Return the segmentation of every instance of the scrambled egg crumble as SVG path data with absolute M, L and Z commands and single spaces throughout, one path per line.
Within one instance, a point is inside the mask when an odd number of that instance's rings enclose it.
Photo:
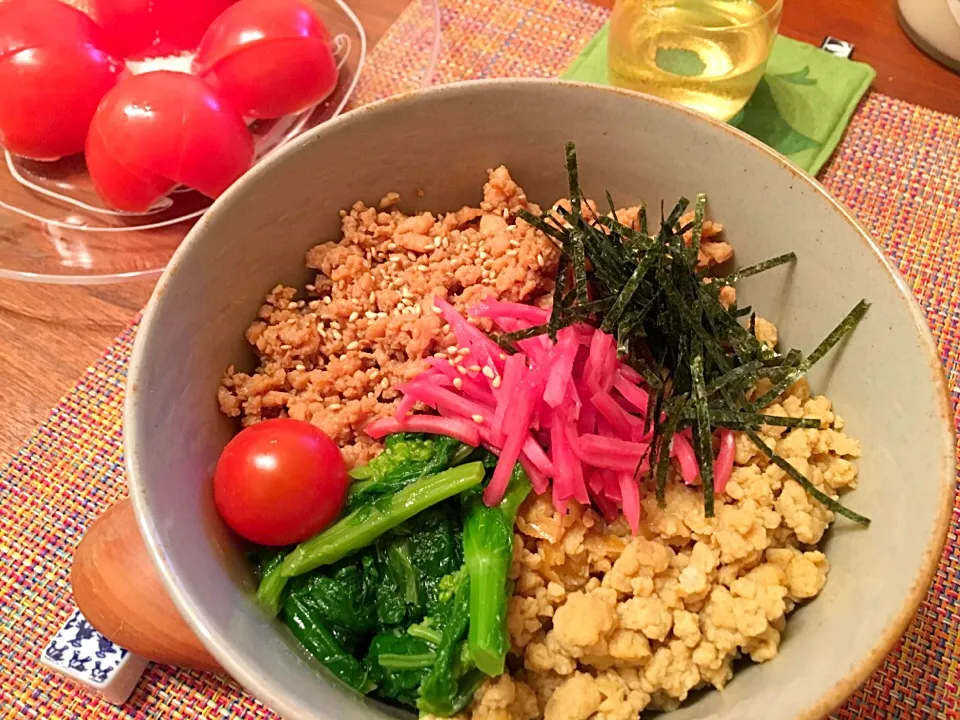
M 725 493 L 717 498 L 716 517 L 704 518 L 702 492 L 675 478 L 668 484 L 665 507 L 659 508 L 651 488 L 647 490 L 639 536 L 633 538 L 622 518 L 609 525 L 595 511 L 574 505 L 564 517 L 555 511 L 547 495 L 527 500 L 517 521 L 511 579 L 515 582 L 507 619 L 512 645 L 510 672 L 481 687 L 467 713 L 475 720 L 634 720 L 646 709 L 674 709 L 700 686 L 723 687 L 733 676 L 733 661 L 742 656 L 761 663 L 776 656 L 787 615 L 801 602 L 817 596 L 826 582 L 829 563 L 816 546 L 835 516 L 778 467 L 769 463 L 744 435 L 737 438 L 735 467 Z M 810 397 L 807 381 L 800 381 L 765 413 L 782 416 L 821 418 L 821 429 L 761 428 L 764 440 L 825 493 L 837 498 L 839 490 L 856 486 L 859 443 L 843 433 L 843 422 L 825 396 Z

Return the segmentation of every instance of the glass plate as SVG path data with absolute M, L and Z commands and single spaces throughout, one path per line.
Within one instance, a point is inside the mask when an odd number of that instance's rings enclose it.
M 5 154 L 0 160 L 0 278 L 43 283 L 85 285 L 111 283 L 158 275 L 190 228 L 212 202 L 208 198 L 187 189 L 178 189 L 146 213 L 122 213 L 105 208 L 93 190 L 81 155 L 50 163 L 30 161 Z M 251 124 L 259 159 L 264 157 L 302 132 L 340 114 L 354 91 L 367 55 L 367 41 L 362 23 L 345 0 L 306 0 L 318 11 L 333 36 L 340 75 L 338 86 L 332 96 L 314 108 L 294 116 Z M 432 83 L 440 42 L 439 12 L 436 0 L 421 0 L 420 6 L 429 21 L 421 24 L 424 37 L 410 38 L 411 51 L 422 60 L 423 74 L 419 84 L 422 88 Z

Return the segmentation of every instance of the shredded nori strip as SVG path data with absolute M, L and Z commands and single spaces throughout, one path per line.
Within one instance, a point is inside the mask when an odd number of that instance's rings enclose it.
M 787 263 L 796 262 L 796 253 L 790 252 L 741 269 L 729 275 L 724 279 L 727 284 L 732 284 L 740 280 L 766 271 Z
M 566 254 L 562 254 L 558 260 L 557 277 L 553 293 L 553 303 L 547 331 L 551 341 L 556 341 L 556 334 L 559 329 L 562 318 L 562 313 L 564 305 L 563 300 L 563 292 L 565 283 L 568 260 Z
M 870 525 L 870 519 L 844 506 L 818 489 L 815 485 L 787 461 L 772 451 L 754 431 L 749 429 L 745 431 L 754 444 L 769 460 L 782 469 L 803 487 L 809 495 L 813 497 L 828 509 L 859 524 Z
M 826 355 L 840 340 L 851 332 L 864 316 L 869 308 L 869 303 L 862 299 L 850 312 L 830 333 L 807 358 L 801 361 L 769 390 L 754 401 L 752 406 L 758 409 L 770 404 L 795 382 L 809 371 L 812 366 Z
M 735 429 L 765 425 L 792 428 L 815 429 L 821 428 L 823 422 L 818 418 L 796 418 L 763 414 L 759 413 L 741 412 L 710 408 L 709 412 L 711 423 L 714 427 L 730 428 Z M 692 416 L 685 419 L 693 419 Z
M 695 419 L 693 428 L 694 445 L 704 492 L 704 511 L 706 517 L 714 517 L 714 488 L 713 461 L 711 441 L 712 433 L 706 390 L 703 374 L 703 359 L 700 355 L 696 355 L 691 362 L 692 390 L 692 400 L 695 411 Z
M 706 194 L 700 193 L 696 198 L 694 219 L 691 234 L 691 243 L 690 248 L 694 257 L 698 257 L 700 249 L 702 232 L 706 202 Z
M 637 264 L 631 276 L 617 297 L 612 307 L 605 314 L 601 327 L 604 332 L 612 333 L 618 324 L 626 308 L 630 303 L 640 284 L 652 265 L 656 257 L 653 253 L 649 253 Z
M 745 432 L 774 464 L 784 469 L 813 497 L 833 511 L 858 523 L 868 521 L 823 493 L 791 465 L 764 444 L 755 431 L 764 425 L 792 428 L 819 428 L 819 418 L 786 418 L 762 413 L 847 335 L 865 315 L 869 305 L 862 300 L 807 358 L 796 348 L 779 354 L 755 337 L 756 316 L 751 308 L 726 307 L 721 301 L 721 291 L 735 282 L 797 260 L 790 252 L 714 278 L 699 263 L 707 196 L 697 194 L 691 222 L 680 222 L 690 202 L 682 197 L 666 216 L 661 204 L 661 220 L 654 236 L 650 234 L 646 206 L 640 205 L 635 228 L 618 221 L 612 195 L 605 194 L 611 213 L 588 219 L 584 217 L 575 146 L 569 142 L 565 150 L 571 209 L 560 206 L 540 217 L 521 209 L 516 215 L 546 235 L 561 252 L 551 314 L 548 323 L 497 337 L 501 346 L 512 350 L 512 343 L 546 333 L 554 341 L 558 330 L 578 322 L 588 322 L 613 335 L 622 361 L 637 371 L 651 388 L 644 427 L 651 435 L 648 452 L 636 469 L 648 461 L 655 483 L 658 502 L 664 503 L 673 436 L 683 428 L 692 428 L 695 453 L 703 482 L 705 515 L 714 515 L 712 436 L 717 427 Z M 759 397 L 749 398 L 762 381 Z

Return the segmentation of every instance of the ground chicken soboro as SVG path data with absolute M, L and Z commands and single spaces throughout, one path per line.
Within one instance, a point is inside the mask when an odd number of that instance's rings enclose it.
M 733 660 L 742 655 L 760 663 L 776 656 L 788 613 L 800 602 L 816 597 L 826 582 L 828 561 L 815 547 L 835 516 L 756 449 L 745 435 L 737 436 L 735 469 L 712 519 L 704 518 L 702 493 L 671 477 L 664 509 L 657 506 L 652 487 L 646 490 L 639 536 L 633 539 L 623 518 L 610 525 L 591 510 L 573 506 L 565 517 L 558 515 L 547 496 L 527 500 L 517 522 L 511 578 L 516 582 L 507 617 L 512 644 L 511 673 L 481 687 L 470 710 L 473 720 L 635 720 L 644 709 L 673 709 L 700 685 L 724 686 L 733 676 Z M 822 429 L 761 428 L 764 440 L 830 497 L 856 485 L 859 443 L 843 434 L 843 422 L 824 396 L 810 397 L 807 381 L 801 381 L 765 412 L 772 415 L 821 418 Z M 773 325 L 763 323 L 764 342 L 777 342 Z
M 342 240 L 317 245 L 307 252 L 306 265 L 318 272 L 304 299 L 298 299 L 296 288 L 278 286 L 271 291 L 246 335 L 257 355 L 259 365 L 251 375 L 228 367 L 218 390 L 219 407 L 228 416 L 241 418 L 245 427 L 267 418 L 284 417 L 306 420 L 318 426 L 341 447 L 348 469 L 371 459 L 383 446 L 361 432 L 366 423 L 393 413 L 400 393 L 394 388 L 421 372 L 429 355 L 455 350 L 455 336 L 432 309 L 434 295 L 447 299 L 465 316 L 471 304 L 486 298 L 542 304 L 550 303 L 558 257 L 556 247 L 539 231 L 514 216 L 521 207 L 540 213 L 503 166 L 489 172 L 480 206 L 436 216 L 428 212 L 408 217 L 395 207 L 400 197 L 391 192 L 374 209 L 360 202 L 342 213 Z M 707 220 L 702 228 L 701 263 L 716 264 L 732 257 L 732 248 L 717 238 L 723 227 Z M 616 211 L 621 222 L 636 227 L 639 207 Z M 589 200 L 585 215 L 597 212 L 595 203 Z M 725 288 L 725 301 L 732 302 L 733 288 Z M 475 323 L 489 331 L 488 319 Z
M 503 167 L 490 171 L 480 206 L 438 216 L 429 213 L 407 216 L 395 207 L 400 197 L 390 193 L 376 209 L 359 202 L 342 214 L 342 240 L 317 245 L 306 254 L 307 266 L 317 271 L 315 282 L 307 288 L 307 299 L 298 299 L 296 289 L 278 285 L 268 296 L 246 337 L 257 353 L 259 366 L 252 375 L 228 367 L 217 395 L 222 411 L 249 425 L 268 418 L 287 416 L 313 422 L 340 445 L 349 468 L 368 460 L 382 447 L 361 432 L 367 422 L 393 413 L 399 395 L 394 388 L 424 370 L 426 358 L 455 344 L 455 336 L 432 309 L 434 295 L 447 299 L 464 315 L 470 305 L 488 296 L 510 301 L 537 302 L 550 297 L 558 252 L 543 235 L 513 215 L 521 206 L 539 213 Z

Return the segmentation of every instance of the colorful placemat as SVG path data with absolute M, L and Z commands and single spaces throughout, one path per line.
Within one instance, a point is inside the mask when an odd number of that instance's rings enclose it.
M 46 641 L 71 612 L 69 570 L 74 547 L 95 516 L 125 493 L 121 460 L 121 421 L 123 384 L 135 328 L 129 328 L 81 379 L 0 475 L 0 689 L 0 719 L 185 718 L 277 718 L 230 680 L 152 664 L 129 702 L 120 709 L 100 702 L 38 666 L 36 657 Z M 960 119 L 872 93 L 855 114 L 843 143 L 821 177 L 825 185 L 853 210 L 901 269 L 925 309 L 941 350 L 955 402 L 960 398 L 960 321 L 960 286 Z M 607 11 L 578 0 L 443 0 L 443 50 L 438 69 L 438 82 L 480 77 L 558 75 L 605 22 Z M 832 717 L 836 720 L 960 720 L 960 497 L 948 543 L 934 583 L 913 624 L 895 650 L 865 685 Z M 405 38 L 422 13 L 418 9 L 404 14 L 373 51 L 358 99 L 364 103 L 415 83 L 423 69 L 406 52 Z

